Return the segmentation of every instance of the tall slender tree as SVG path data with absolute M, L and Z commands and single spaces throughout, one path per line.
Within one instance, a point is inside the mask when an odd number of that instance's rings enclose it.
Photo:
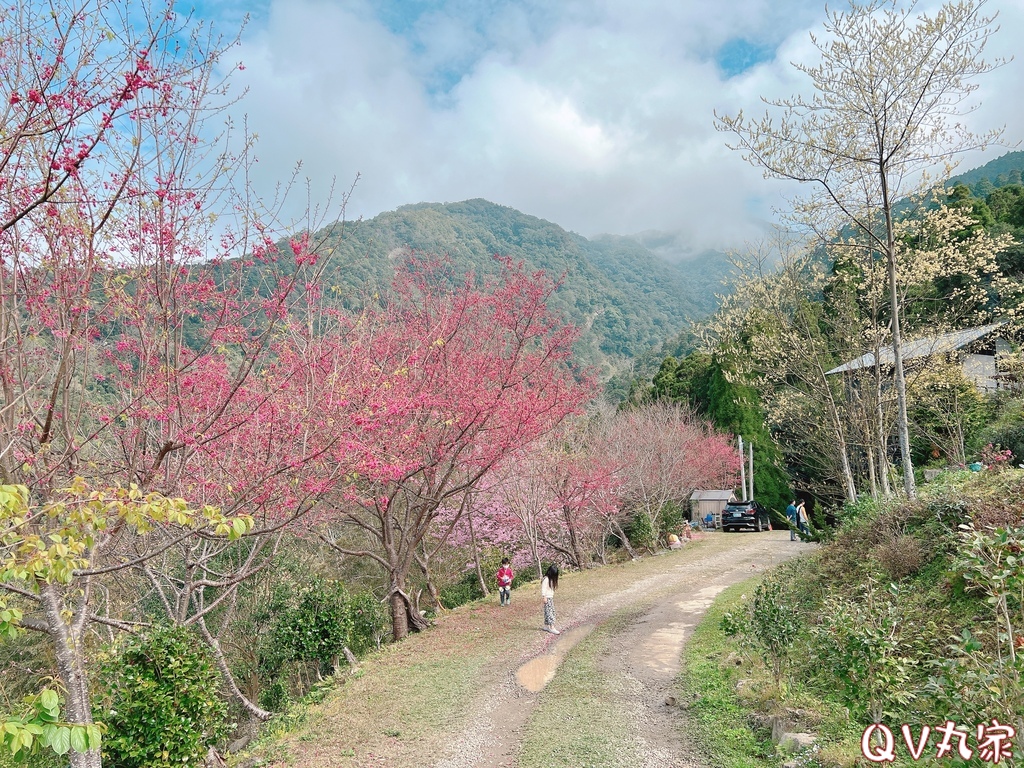
M 1002 62 L 986 62 L 981 56 L 992 32 L 994 17 L 983 14 L 984 0 L 965 0 L 943 4 L 934 14 L 918 13 L 915 2 L 902 9 L 895 0 L 875 0 L 865 4 L 851 3 L 847 11 L 829 10 L 823 37 L 811 36 L 821 58 L 817 64 L 793 65 L 812 80 L 813 96 L 767 101 L 771 110 L 762 119 L 717 115 L 717 127 L 738 137 L 737 148 L 769 177 L 798 181 L 812 186 L 811 194 L 796 203 L 794 216 L 829 240 L 841 231 L 868 261 L 880 256 L 887 269 L 899 440 L 902 454 L 904 490 L 911 497 L 916 495 L 910 444 L 898 279 L 897 203 L 928 185 L 926 172 L 946 162 L 945 174 L 954 155 L 997 140 L 1002 131 L 978 135 L 969 131 L 959 118 L 973 107 L 966 101 L 977 86 L 974 79 Z

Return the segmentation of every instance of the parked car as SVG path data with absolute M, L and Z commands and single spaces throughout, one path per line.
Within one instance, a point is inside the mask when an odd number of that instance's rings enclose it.
M 728 502 L 721 515 L 722 529 L 727 532 L 748 528 L 758 532 L 766 530 L 770 527 L 770 519 L 768 510 L 759 503 L 753 500 Z

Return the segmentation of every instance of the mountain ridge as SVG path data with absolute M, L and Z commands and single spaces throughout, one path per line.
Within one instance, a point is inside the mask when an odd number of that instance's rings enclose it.
M 712 315 L 731 267 L 725 252 L 693 249 L 683 234 L 651 230 L 628 235 L 605 233 L 587 238 L 548 220 L 480 197 L 454 202 L 419 202 L 406 204 L 369 218 L 346 222 L 340 234 L 326 235 L 324 245 L 335 255 L 327 283 L 334 282 L 334 289 L 354 302 L 367 293 L 387 288 L 397 255 L 414 252 L 448 257 L 459 272 L 472 271 L 483 277 L 496 275 L 500 267 L 494 256 L 510 257 L 563 282 L 551 301 L 553 308 L 582 329 L 578 353 L 582 363 L 598 366 L 604 380 L 625 373 L 665 349 L 679 347 L 693 321 Z M 950 179 L 949 186 L 960 183 L 983 188 L 1018 183 L 1024 166 L 1024 152 L 1011 152 Z
M 552 301 L 553 308 L 582 329 L 581 358 L 585 363 L 598 365 L 605 377 L 627 367 L 631 359 L 681 332 L 691 322 L 713 312 L 718 303 L 708 283 L 726 270 L 725 257 L 712 252 L 707 262 L 670 263 L 630 236 L 603 235 L 590 239 L 535 216 L 479 198 L 456 202 L 407 204 L 365 220 L 347 222 L 341 235 L 326 235 L 323 247 L 333 250 L 333 265 L 327 279 L 355 294 L 372 286 L 386 286 L 395 256 L 405 251 L 447 256 L 459 271 L 472 271 L 484 277 L 496 274 L 499 267 L 493 256 L 510 257 L 563 282 Z

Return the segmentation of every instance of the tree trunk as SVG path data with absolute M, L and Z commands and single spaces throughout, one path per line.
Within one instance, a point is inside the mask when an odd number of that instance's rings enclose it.
M 396 592 L 391 594 L 390 605 L 391 609 L 392 629 L 393 640 L 397 642 L 407 637 L 409 630 L 409 625 L 408 606 L 401 594 Z
M 855 481 L 850 464 L 848 452 L 848 445 L 843 428 L 843 421 L 823 368 L 818 363 L 817 367 L 823 386 L 823 390 L 830 421 L 836 441 L 835 447 L 838 452 L 841 473 L 847 500 L 854 503 L 857 498 Z
M 404 580 L 393 585 L 390 599 L 393 640 L 398 641 L 407 637 L 410 631 L 422 631 L 429 627 L 429 622 L 421 616 L 417 608 L 402 588 L 404 584 Z
M 83 753 L 72 751 L 68 753 L 70 768 L 102 768 L 102 758 L 99 750 L 92 750 Z
M 538 570 L 538 578 L 542 580 L 544 571 L 539 551 L 539 533 L 534 529 L 534 534 L 530 539 L 532 554 Z
M 615 533 L 623 544 L 632 560 L 636 560 L 637 556 L 620 524 L 617 520 L 612 519 L 611 524 Z
M 571 551 L 576 562 L 575 565 L 582 570 L 586 567 L 581 555 L 577 532 L 571 518 L 571 509 L 567 506 L 563 506 L 563 513 L 569 535 Z
M 270 718 L 272 713 L 261 708 L 244 695 L 233 676 L 230 667 L 217 639 L 212 634 L 207 627 L 204 619 L 200 619 L 196 624 L 207 645 L 211 650 L 217 667 L 228 688 L 245 710 L 257 720 L 264 721 Z
M 657 511 L 651 514 L 645 511 L 644 514 L 648 521 L 651 532 L 651 542 L 647 549 L 652 555 L 657 553 L 659 546 L 661 530 L 658 524 L 658 519 L 659 515 Z
M 888 181 L 885 167 L 879 169 L 887 233 L 887 264 L 894 364 L 894 376 L 897 396 L 898 416 L 898 432 L 902 457 L 904 489 L 909 499 L 916 498 L 916 484 L 914 476 L 910 444 L 906 381 L 903 363 L 901 327 L 896 265 L 896 256 L 892 207 L 889 200 Z
M 606 551 L 606 544 L 607 536 L 603 533 L 598 540 L 596 554 L 599 558 L 602 566 L 607 566 Z
M 479 555 L 479 549 L 477 545 L 473 524 L 472 513 L 472 508 L 470 504 L 466 510 L 468 525 L 470 533 L 473 552 L 474 563 L 479 585 L 482 593 L 484 597 L 488 597 L 490 593 L 484 577 Z
M 438 589 L 432 577 L 429 566 L 429 557 L 425 544 L 421 546 L 422 554 L 417 554 L 416 560 L 424 576 L 426 582 L 427 590 L 434 607 L 438 610 L 444 610 Z
M 867 459 L 869 474 L 869 479 L 872 497 L 875 501 L 879 498 L 878 487 L 876 475 L 876 471 L 874 453 L 870 445 L 867 448 Z
M 888 443 L 882 400 L 881 373 L 878 361 L 879 353 L 876 345 L 875 357 L 876 361 L 875 368 L 876 403 L 877 418 L 878 456 L 878 467 L 883 496 L 887 499 L 892 496 L 889 474 L 888 449 Z
M 67 723 L 77 725 L 89 725 L 93 723 L 83 639 L 75 629 L 79 622 L 73 621 L 71 625 L 67 624 L 62 615 L 63 601 L 58 587 L 49 583 L 40 590 L 49 636 L 52 642 L 59 675 L 66 689 L 65 709 Z M 101 768 L 102 760 L 99 750 L 90 750 L 86 752 L 69 752 L 70 768 Z

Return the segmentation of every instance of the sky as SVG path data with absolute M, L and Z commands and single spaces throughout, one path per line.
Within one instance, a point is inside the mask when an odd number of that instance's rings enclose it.
M 346 210 L 347 219 L 367 218 L 405 204 L 483 198 L 553 222 L 585 236 L 607 233 L 626 235 L 652 230 L 678 233 L 680 243 L 693 250 L 738 247 L 765 229 L 797 189 L 770 181 L 726 146 L 727 136 L 715 130 L 713 114 L 763 113 L 760 97 L 784 97 L 807 90 L 807 81 L 790 63 L 814 61 L 810 33 L 821 30 L 826 8 L 820 0 L 502 0 L 201 0 L 195 12 L 227 33 L 248 17 L 239 46 L 229 56 L 245 65 L 234 77 L 233 88 L 248 90 L 235 109 L 259 139 L 255 184 L 266 195 L 301 162 L 300 178 L 309 178 L 314 203 L 325 200 L 332 183 L 342 192 L 359 176 Z M 1024 100 L 1020 99 L 1024 61 L 1013 61 L 981 78 L 968 124 L 979 132 L 1004 125 L 1008 145 L 1024 139 Z M 1024 34 L 1024 0 L 989 0 L 1002 28 L 990 41 L 987 57 L 1011 57 Z M 962 169 L 982 164 L 1010 150 L 999 146 L 964 158 Z

